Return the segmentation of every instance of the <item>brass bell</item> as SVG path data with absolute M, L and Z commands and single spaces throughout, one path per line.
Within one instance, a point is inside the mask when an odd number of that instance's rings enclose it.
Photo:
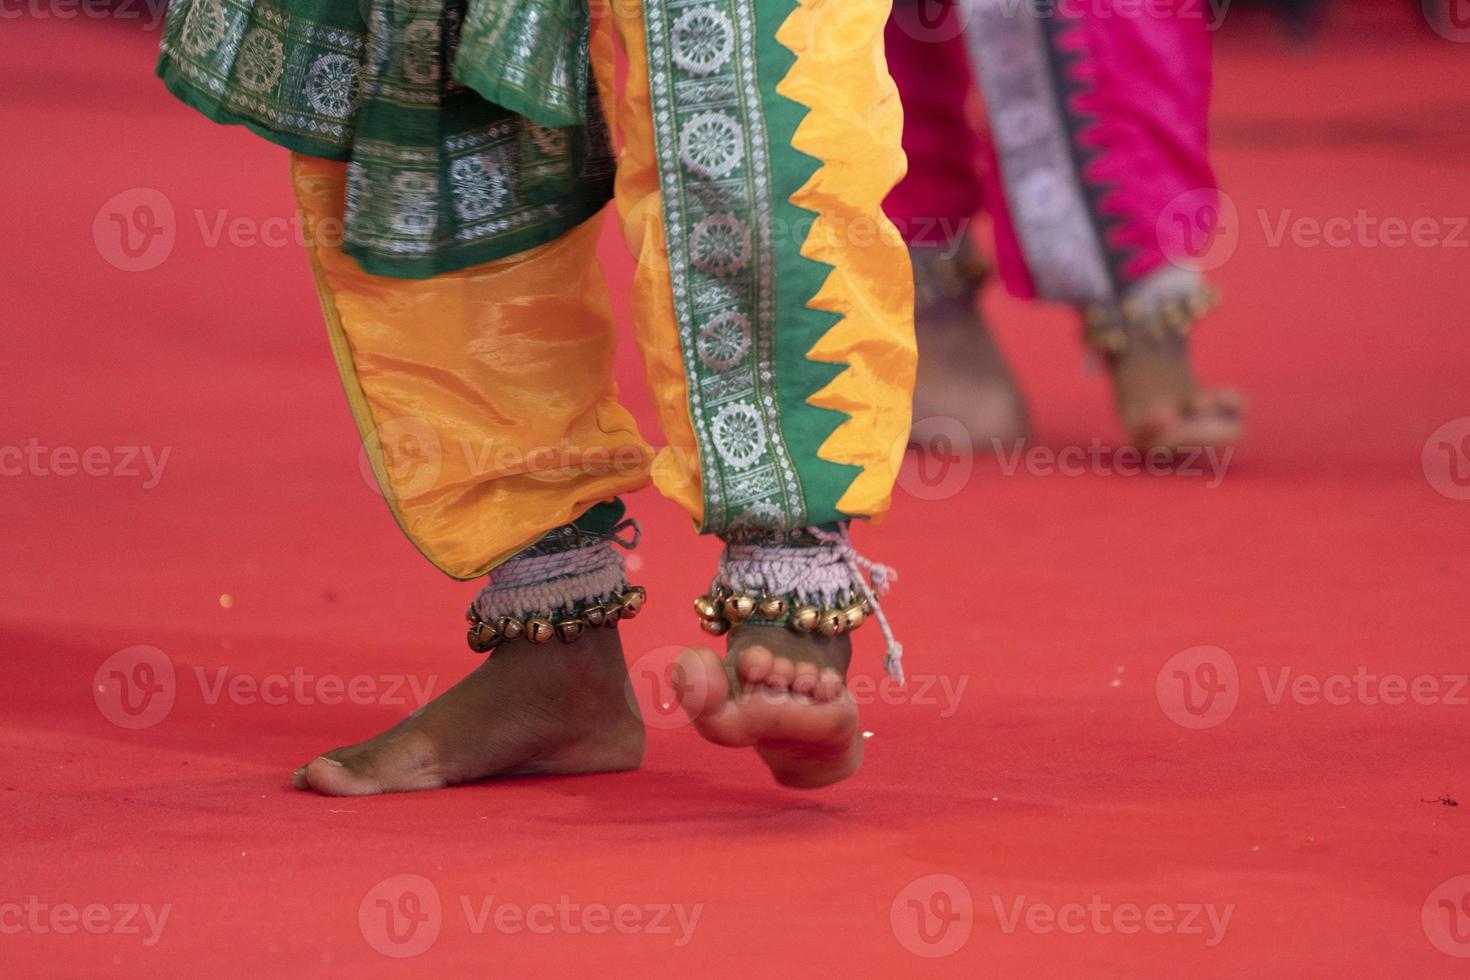
M 707 633 L 714 636 L 720 636 L 728 632 L 730 628 L 729 624 L 723 619 L 700 619 L 700 628 Z
M 605 613 L 603 626 L 607 628 L 615 628 L 624 614 L 622 607 L 616 604 L 609 604 L 604 607 Z
M 726 598 L 723 605 L 724 615 L 732 625 L 737 625 L 746 621 L 755 613 L 757 604 L 755 599 L 748 595 L 736 594 Z
M 513 617 L 502 617 L 497 624 L 497 630 L 505 641 L 513 641 L 522 637 L 525 633 L 524 626 L 521 621 Z
M 866 616 L 870 617 L 874 615 L 874 608 L 871 600 L 865 597 L 860 602 L 860 604 Z
M 555 627 L 557 636 L 565 643 L 571 643 L 578 639 L 588 626 L 582 619 L 576 618 L 560 620 Z
M 584 610 L 582 614 L 582 618 L 588 626 L 595 628 L 603 625 L 605 621 L 607 613 L 606 609 L 600 604 L 595 604 Z
M 860 603 L 849 606 L 843 612 L 845 623 L 845 629 L 848 631 L 854 630 L 862 626 L 866 620 L 867 614 Z
M 792 614 L 791 627 L 799 632 L 808 633 L 816 629 L 821 618 L 821 610 L 812 605 L 803 605 L 796 608 Z
M 817 625 L 818 632 L 823 636 L 830 637 L 840 634 L 846 629 L 847 620 L 842 610 L 829 608 L 822 612 Z
M 771 620 L 779 620 L 785 617 L 789 607 L 787 602 L 784 598 L 776 596 L 766 596 L 761 599 L 758 606 L 759 615 L 764 619 Z
M 543 644 L 550 641 L 555 635 L 555 631 L 551 622 L 544 618 L 536 617 L 525 622 L 525 636 L 532 644 Z
M 646 602 L 646 590 L 640 586 L 635 586 L 623 594 L 620 601 L 622 616 L 627 619 L 633 619 L 640 613 Z
M 705 595 L 694 600 L 694 608 L 701 620 L 715 620 L 721 618 L 720 601 L 719 596 Z
M 1186 321 L 1188 315 L 1185 309 L 1179 304 L 1171 301 L 1164 304 L 1162 308 L 1163 319 L 1171 330 L 1180 331 Z
M 470 623 L 467 636 L 469 646 L 476 653 L 487 653 L 493 650 L 501 640 L 500 634 L 491 624 L 479 621 Z

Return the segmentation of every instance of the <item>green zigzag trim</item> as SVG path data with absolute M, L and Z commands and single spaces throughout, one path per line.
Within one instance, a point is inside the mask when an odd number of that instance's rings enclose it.
M 832 433 L 850 418 L 849 413 L 811 405 L 808 400 L 847 368 L 847 364 L 814 361 L 807 355 L 843 317 L 810 306 L 834 266 L 800 255 L 817 213 L 792 203 L 792 198 L 822 166 L 821 160 L 794 147 L 795 131 L 811 109 L 775 91 L 796 63 L 796 55 L 775 39 L 778 31 L 799 5 L 795 0 L 762 0 L 757 4 L 758 74 L 771 167 L 772 229 L 775 259 L 776 387 L 781 429 L 801 483 L 809 524 L 824 524 L 852 516 L 837 510 L 837 503 L 860 474 L 861 467 L 822 460 L 817 453 Z

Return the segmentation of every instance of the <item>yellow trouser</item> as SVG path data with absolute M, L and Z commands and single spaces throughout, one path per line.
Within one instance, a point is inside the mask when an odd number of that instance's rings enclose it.
M 769 392 L 722 402 L 722 375 L 691 375 L 697 357 L 719 369 L 721 353 L 702 346 L 741 335 L 717 332 L 738 320 L 704 317 L 676 275 L 668 238 L 682 218 L 664 205 L 673 156 L 657 130 L 661 118 L 686 127 L 701 120 L 656 109 L 663 76 L 649 74 L 649 27 L 639 3 L 617 0 L 595 15 L 592 60 L 604 106 L 621 141 L 615 201 L 627 240 L 638 261 L 633 296 L 636 335 L 667 446 L 655 454 L 620 403 L 611 368 L 616 332 L 596 251 L 600 222 L 590 220 L 555 241 L 509 258 L 419 281 L 366 274 L 330 237 L 344 214 L 345 164 L 297 155 L 292 175 L 334 352 L 379 482 L 398 522 L 423 553 L 446 573 L 462 579 L 484 574 L 553 527 L 571 522 L 595 504 L 654 483 L 709 532 L 729 531 L 732 513 L 757 523 L 777 509 L 758 498 L 774 485 L 835 487 L 795 497 L 789 509 L 814 524 L 849 517 L 878 518 L 886 511 L 907 435 L 914 366 L 911 281 L 905 249 L 880 210 L 883 198 L 902 173 L 901 112 L 882 54 L 885 0 L 800 0 L 771 39 L 796 58 L 771 95 L 744 117 L 746 145 L 760 150 L 762 107 L 784 101 L 809 108 L 789 144 L 816 161 L 811 177 L 788 200 L 810 218 L 802 228 L 768 226 L 733 248 L 782 255 L 831 267 L 796 305 L 831 316 L 831 327 L 795 357 L 775 354 L 755 380 L 769 382 Z M 835 419 L 817 447 L 789 464 L 766 466 L 784 426 L 800 428 L 774 407 L 779 384 L 814 366 L 831 365 L 830 377 L 803 403 Z M 615 91 L 615 41 L 630 65 L 620 94 Z M 783 282 L 774 273 L 758 281 L 773 309 Z M 674 95 L 698 99 L 703 64 Z M 780 354 L 780 320 L 770 338 L 753 340 Z M 702 168 L 722 178 L 727 162 Z M 723 280 L 693 279 L 696 291 Z M 717 499 L 710 485 L 727 480 Z

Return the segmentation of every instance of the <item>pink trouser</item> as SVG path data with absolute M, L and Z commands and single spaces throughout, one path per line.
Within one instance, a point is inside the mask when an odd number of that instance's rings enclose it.
M 1210 42 L 1201 4 L 1161 11 L 1159 4 L 1113 4 L 1113 0 L 1060 0 L 1052 6 L 1008 0 L 897 0 L 887 35 L 888 59 L 906 108 L 904 143 L 910 171 L 886 201 L 888 213 L 914 247 L 952 244 L 982 209 L 992 216 L 997 261 L 1003 280 L 1016 295 L 1074 303 L 1113 302 L 1161 267 L 1187 268 L 1208 244 L 1216 218 L 1216 185 L 1207 156 L 1207 117 L 1210 82 Z

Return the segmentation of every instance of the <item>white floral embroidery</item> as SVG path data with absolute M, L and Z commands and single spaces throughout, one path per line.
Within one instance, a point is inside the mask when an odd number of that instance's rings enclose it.
M 344 54 L 327 54 L 317 59 L 308 71 L 306 81 L 306 96 L 312 107 L 323 114 L 335 118 L 346 118 L 356 108 L 361 64 L 356 60 Z
M 441 35 L 439 21 L 420 18 L 411 23 L 403 30 L 403 71 L 406 78 L 414 83 L 433 84 L 438 82 L 440 75 L 440 59 Z
M 456 160 L 451 166 L 451 180 L 453 187 L 455 209 L 464 220 L 478 220 L 495 212 L 504 202 L 509 192 L 509 181 L 499 166 L 486 156 L 476 156 Z
M 727 311 L 714 316 L 701 328 L 697 341 L 698 354 L 706 367 L 713 371 L 726 371 L 740 363 L 744 359 L 750 348 L 750 324 L 748 318 L 737 311 Z
M 247 33 L 241 45 L 237 73 L 239 84 L 252 91 L 263 93 L 272 89 L 280 79 L 284 65 L 284 49 L 280 39 L 266 29 L 256 28 Z
M 393 181 L 394 199 L 391 222 L 395 230 L 409 236 L 426 237 L 433 232 L 436 225 L 438 181 L 429 174 L 409 172 L 398 175 Z
M 766 452 L 767 441 L 760 412 L 748 402 L 738 402 L 728 405 L 720 410 L 713 420 L 712 431 L 717 451 L 726 464 L 737 469 L 746 469 L 760 461 Z
M 701 271 L 713 276 L 732 276 L 743 270 L 750 260 L 752 243 L 749 228 L 733 214 L 711 214 L 701 219 L 692 231 L 690 241 L 691 261 Z
M 710 179 L 718 179 L 730 174 L 744 159 L 744 139 L 739 122 L 727 113 L 710 111 L 697 114 L 684 124 L 680 139 L 680 158 L 692 172 Z
M 687 11 L 677 19 L 672 29 L 672 54 L 675 64 L 687 73 L 697 76 L 707 76 L 719 70 L 729 61 L 734 48 L 734 29 L 727 15 L 711 7 L 696 7 Z
M 227 23 L 225 12 L 219 0 L 202 0 L 195 3 L 189 12 L 183 27 L 181 40 L 186 51 L 197 57 L 203 56 L 215 50 L 222 41 L 226 31 Z

